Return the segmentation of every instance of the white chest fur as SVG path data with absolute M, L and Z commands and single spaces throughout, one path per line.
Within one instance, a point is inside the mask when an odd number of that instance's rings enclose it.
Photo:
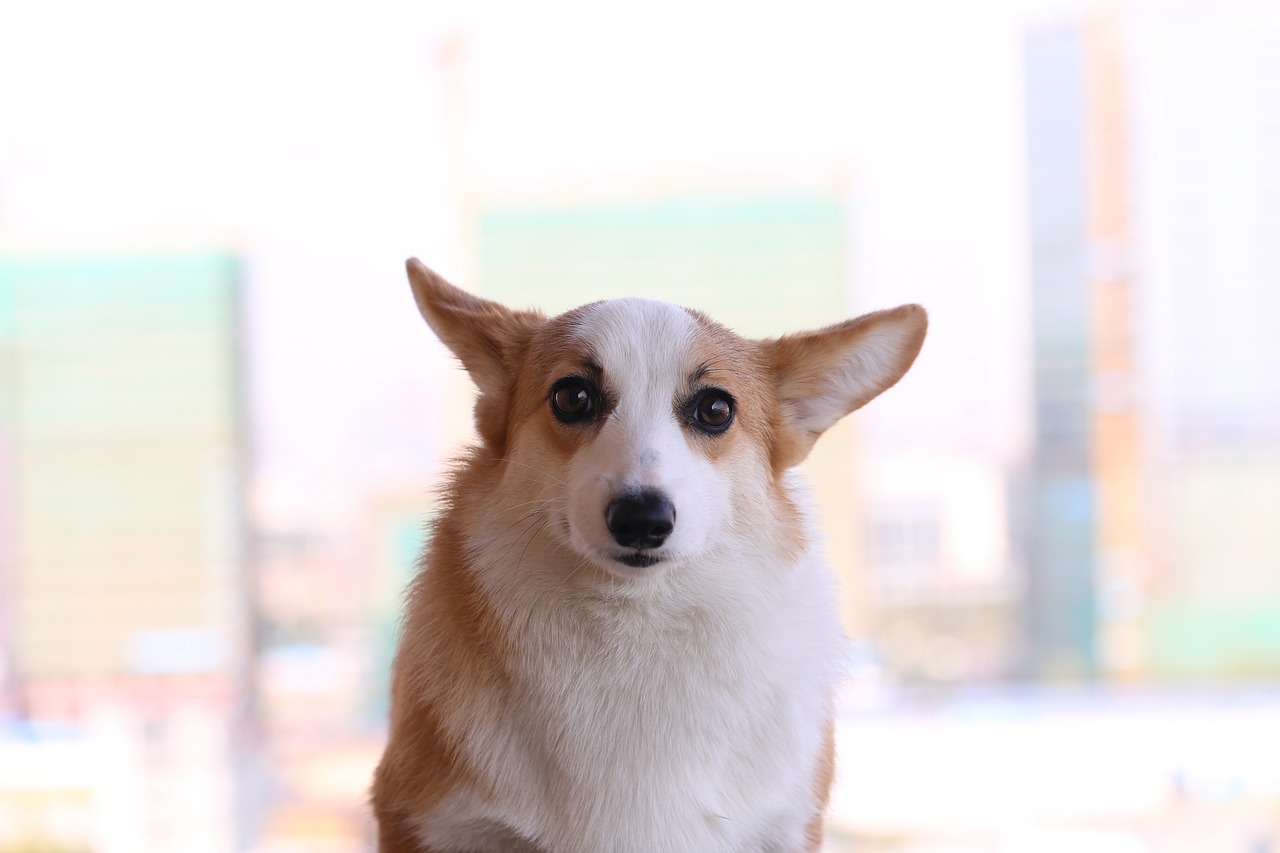
M 528 596 L 505 619 L 522 654 L 513 664 L 510 689 L 492 698 L 503 706 L 499 726 L 472 733 L 465 749 L 496 795 L 485 804 L 454 799 L 421 824 L 424 840 L 448 850 L 512 850 L 512 836 L 493 830 L 503 826 L 554 853 L 609 851 L 700 853 L 796 850 L 814 810 L 814 775 L 828 717 L 841 641 L 825 569 L 808 560 L 790 568 L 704 564 L 680 577 L 662 578 L 642 595 L 575 598 Z

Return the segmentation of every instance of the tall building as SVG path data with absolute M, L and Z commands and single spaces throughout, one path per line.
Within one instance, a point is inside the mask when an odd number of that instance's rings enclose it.
M 1029 675 L 1088 676 L 1096 670 L 1095 543 L 1096 513 L 1090 455 L 1090 431 L 1093 330 L 1089 285 L 1091 246 L 1088 217 L 1089 171 L 1086 120 L 1089 102 L 1084 31 L 1075 25 L 1037 31 L 1028 38 L 1025 57 L 1032 327 L 1033 445 L 1028 487 L 1025 624 Z
M 1030 33 L 1026 43 L 1027 129 L 1030 202 L 1032 323 L 1036 430 L 1030 478 L 1027 632 L 1031 673 L 1172 680 L 1262 676 L 1280 665 L 1280 470 L 1280 384 L 1271 365 L 1280 363 L 1280 344 L 1267 326 L 1280 308 L 1280 259 L 1266 235 L 1280 219 L 1280 91 L 1277 87 L 1280 12 L 1261 4 L 1190 3 L 1173 8 L 1155 4 L 1101 12 Z
M 17 673 L 24 679 L 235 671 L 244 661 L 243 539 L 240 488 L 243 459 L 238 364 L 237 267 L 230 257 L 174 257 L 104 260 L 5 260 L 0 267 L 8 355 L 7 386 L 10 450 L 12 640 Z
M 242 498 L 245 457 L 240 365 L 239 264 L 227 255 L 171 255 L 77 259 L 8 257 L 0 259 L 0 432 L 3 437 L 4 621 L 10 703 L 32 722 L 70 725 L 100 745 L 106 774 L 118 773 L 114 789 L 79 774 L 92 814 L 105 823 L 93 834 L 111 851 L 234 850 L 246 828 L 240 761 L 250 746 L 252 639 Z
M 700 309 L 743 334 L 769 336 L 825 325 L 849 315 L 848 215 L 837 191 L 746 190 L 730 193 L 629 198 L 572 205 L 488 205 L 479 209 L 474 232 L 477 288 L 484 295 L 521 307 L 537 306 L 552 314 L 601 298 L 641 294 Z M 864 583 L 853 509 L 853 443 L 850 425 L 843 424 L 817 444 L 804 469 L 816 490 L 827 550 L 846 587 L 856 592 Z M 846 594 L 846 623 L 856 635 L 867 632 L 864 595 Z
M 1149 599 L 1143 605 L 1147 667 L 1162 677 L 1200 680 L 1210 676 L 1268 678 L 1280 670 L 1280 372 L 1280 342 L 1273 321 L 1280 313 L 1280 157 L 1280 8 L 1273 3 L 1195 3 L 1142 6 L 1127 20 L 1133 138 L 1132 183 L 1140 321 L 1135 334 L 1146 371 L 1145 396 L 1153 539 L 1160 546 L 1153 554 Z

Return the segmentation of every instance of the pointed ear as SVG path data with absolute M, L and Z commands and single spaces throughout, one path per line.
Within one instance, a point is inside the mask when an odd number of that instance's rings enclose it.
M 847 414 L 859 408 L 896 383 L 912 365 L 922 345 L 927 327 L 927 314 L 920 305 L 905 305 L 892 309 L 869 314 L 815 331 L 799 333 L 764 342 L 764 352 L 771 367 L 781 409 L 781 427 L 774 453 L 774 466 L 779 471 L 796 465 L 806 457 L 819 436 Z
M 544 317 L 536 312 L 514 311 L 500 304 L 470 294 L 450 284 L 415 258 L 410 258 L 406 264 L 409 280 L 420 313 L 437 336 L 459 359 L 483 394 L 496 395 L 505 388 L 507 375 L 516 353 Z

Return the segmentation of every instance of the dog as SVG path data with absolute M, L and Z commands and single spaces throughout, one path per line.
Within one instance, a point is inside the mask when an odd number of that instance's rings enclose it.
M 820 558 L 794 471 L 823 431 L 900 380 L 923 344 L 928 319 L 922 307 L 909 305 L 770 340 L 745 339 L 696 311 L 637 297 L 592 303 L 552 318 L 469 295 L 412 258 L 406 265 L 417 307 L 432 330 L 460 361 L 479 390 L 473 412 L 480 442 L 460 460 L 444 487 L 442 508 L 411 588 L 394 665 L 389 739 L 375 776 L 371 797 L 381 853 L 489 853 L 787 853 L 819 850 L 834 764 L 834 698 L 843 647 L 829 572 Z

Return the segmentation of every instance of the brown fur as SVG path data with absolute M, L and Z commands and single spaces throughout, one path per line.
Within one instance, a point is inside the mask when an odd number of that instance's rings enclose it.
M 452 789 L 476 785 L 457 749 L 462 730 L 484 711 L 483 697 L 504 682 L 501 664 L 505 643 L 502 629 L 469 573 L 459 532 L 446 511 L 420 568 L 430 562 L 433 570 L 420 572 L 410 591 L 406 621 L 394 670 L 388 747 L 375 775 L 373 800 L 382 832 L 396 837 L 409 834 L 398 826 L 438 804 Z M 403 662 L 432 660 L 434 669 L 448 674 L 448 679 L 425 679 L 421 669 Z M 466 507 L 468 499 L 455 491 L 448 500 L 451 505 Z
M 821 848 L 824 838 L 824 818 L 835 774 L 835 723 L 833 715 L 828 720 L 824 737 L 824 743 L 815 773 L 813 788 L 814 792 L 816 811 L 814 816 L 806 828 L 807 853 L 817 853 Z
M 892 309 L 871 313 L 817 330 L 789 335 L 763 342 L 764 354 L 772 373 L 776 376 L 782 416 L 778 429 L 781 439 L 775 444 L 774 469 L 784 470 L 798 464 L 806 457 L 817 439 L 835 420 L 815 427 L 798 422 L 795 413 L 801 401 L 827 393 L 830 386 L 830 374 L 838 368 L 849 348 L 885 326 L 901 329 L 908 342 L 890 373 L 892 380 L 875 384 L 863 394 L 848 400 L 842 416 L 859 408 L 896 383 L 914 361 L 922 346 L 927 328 L 926 312 L 918 305 L 905 305 Z

